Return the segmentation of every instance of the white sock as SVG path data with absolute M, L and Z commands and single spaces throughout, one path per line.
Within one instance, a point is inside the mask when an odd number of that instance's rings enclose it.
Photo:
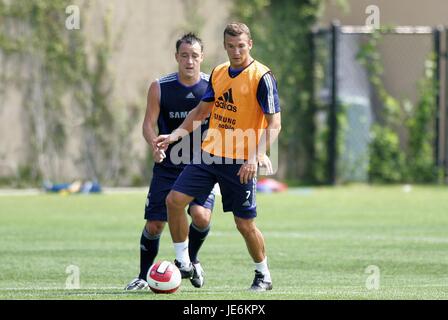
M 271 278 L 270 273 L 268 267 L 267 261 L 267 257 L 265 257 L 264 260 L 258 263 L 255 263 L 255 267 L 257 271 L 258 271 L 264 275 L 264 280 L 268 282 L 271 282 Z
M 178 243 L 173 243 L 175 251 L 176 256 L 176 260 L 181 263 L 181 266 L 189 266 L 191 262 L 190 261 L 188 249 L 188 238 L 186 241 Z

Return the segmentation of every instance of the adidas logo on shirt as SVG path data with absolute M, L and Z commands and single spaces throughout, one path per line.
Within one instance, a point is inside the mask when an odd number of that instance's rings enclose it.
M 217 101 L 215 101 L 215 106 L 219 108 L 225 109 L 233 112 L 237 112 L 237 106 L 234 105 L 233 97 L 232 92 L 232 88 L 229 89 L 229 90 L 225 92 L 222 96 L 218 97 Z
M 195 99 L 195 97 L 191 91 L 186 97 L 186 99 Z

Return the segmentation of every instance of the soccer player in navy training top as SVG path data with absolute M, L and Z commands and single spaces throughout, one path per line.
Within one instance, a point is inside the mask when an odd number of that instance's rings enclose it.
M 187 166 L 177 180 L 167 198 L 169 225 L 177 260 L 181 262 L 181 270 L 193 269 L 189 258 L 180 248 L 184 248 L 188 243 L 188 224 L 183 208 L 193 199 L 208 194 L 217 181 L 220 186 L 224 211 L 233 211 L 235 225 L 245 240 L 249 253 L 255 263 L 255 277 L 250 289 L 254 291 L 272 290 L 272 283 L 266 255 L 263 235 L 254 223 L 257 212 L 255 197 L 257 168 L 259 164 L 272 172 L 272 165 L 265 152 L 277 137 L 281 128 L 280 109 L 276 81 L 269 68 L 252 58 L 250 53 L 253 43 L 249 29 L 244 23 L 229 23 L 224 32 L 224 45 L 229 61 L 214 68 L 210 78 L 208 89 L 198 106 L 191 112 L 179 128 L 168 135 L 161 135 L 155 141 L 159 147 L 164 147 L 187 135 L 193 129 L 195 121 L 201 121 L 210 116 L 208 133 L 202 144 L 202 157 L 199 162 L 195 161 Z
M 136 290 L 149 289 L 146 280 L 148 269 L 153 263 L 159 249 L 159 240 L 167 220 L 166 197 L 185 166 L 177 157 L 185 159 L 185 154 L 174 153 L 170 156 L 173 145 L 167 150 L 160 150 L 153 141 L 157 136 L 155 128 L 158 127 L 159 134 L 169 134 L 183 122 L 187 115 L 200 101 L 208 85 L 209 75 L 200 72 L 200 66 L 203 59 L 203 45 L 201 39 L 189 32 L 176 42 L 176 52 L 175 57 L 178 64 L 178 72 L 169 74 L 151 83 L 147 99 L 147 107 L 143 125 L 143 135 L 147 142 L 151 146 L 154 160 L 153 175 L 146 202 L 145 213 L 146 224 L 142 232 L 140 243 L 140 274 L 126 286 L 125 290 Z M 192 220 L 189 229 L 189 245 L 185 248 L 194 266 L 190 272 L 181 274 L 184 278 L 188 277 L 193 285 L 198 288 L 202 287 L 204 282 L 204 273 L 197 256 L 199 250 L 209 231 L 210 218 L 214 203 L 214 195 L 212 191 L 207 194 L 196 198 L 190 202 L 189 210 Z M 197 130 L 205 131 L 208 126 L 207 118 Z M 192 147 L 186 158 L 192 158 Z

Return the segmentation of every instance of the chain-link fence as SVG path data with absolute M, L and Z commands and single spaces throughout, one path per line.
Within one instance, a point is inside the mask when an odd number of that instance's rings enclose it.
M 445 64 L 443 50 L 443 30 L 429 27 L 398 27 L 375 31 L 370 27 L 340 26 L 334 24 L 331 28 L 314 31 L 314 71 L 315 87 L 314 98 L 318 107 L 316 121 L 317 129 L 316 148 L 322 169 L 320 177 L 323 181 L 332 184 L 339 182 L 434 182 L 442 176 L 446 176 L 447 156 L 446 139 L 448 131 L 445 124 L 445 83 L 442 71 Z

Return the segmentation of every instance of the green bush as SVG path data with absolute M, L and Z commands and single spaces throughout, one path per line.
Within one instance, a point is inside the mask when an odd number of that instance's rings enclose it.
M 382 38 L 379 31 L 372 35 L 367 43 L 362 46 L 357 58 L 359 62 L 367 68 L 371 83 L 375 89 L 382 103 L 382 110 L 380 119 L 372 127 L 372 140 L 369 147 L 370 152 L 369 177 L 370 182 L 385 183 L 397 183 L 401 182 L 420 183 L 437 182 L 437 177 L 434 156 L 433 142 L 434 138 L 433 118 L 436 111 L 436 102 L 437 86 L 434 77 L 434 53 L 425 62 L 425 72 L 423 77 L 418 83 L 419 98 L 415 107 L 409 100 L 400 101 L 389 94 L 385 88 L 381 77 L 383 70 L 381 59 L 378 49 L 378 45 Z M 405 141 L 400 141 L 399 129 L 402 136 L 406 137 Z
M 394 183 L 401 182 L 405 175 L 404 171 L 406 167 L 405 162 L 405 156 L 401 149 L 398 134 L 391 129 L 390 128 L 378 125 L 373 125 L 372 130 L 372 140 L 369 146 L 370 159 L 368 172 L 369 180 L 374 183 Z

